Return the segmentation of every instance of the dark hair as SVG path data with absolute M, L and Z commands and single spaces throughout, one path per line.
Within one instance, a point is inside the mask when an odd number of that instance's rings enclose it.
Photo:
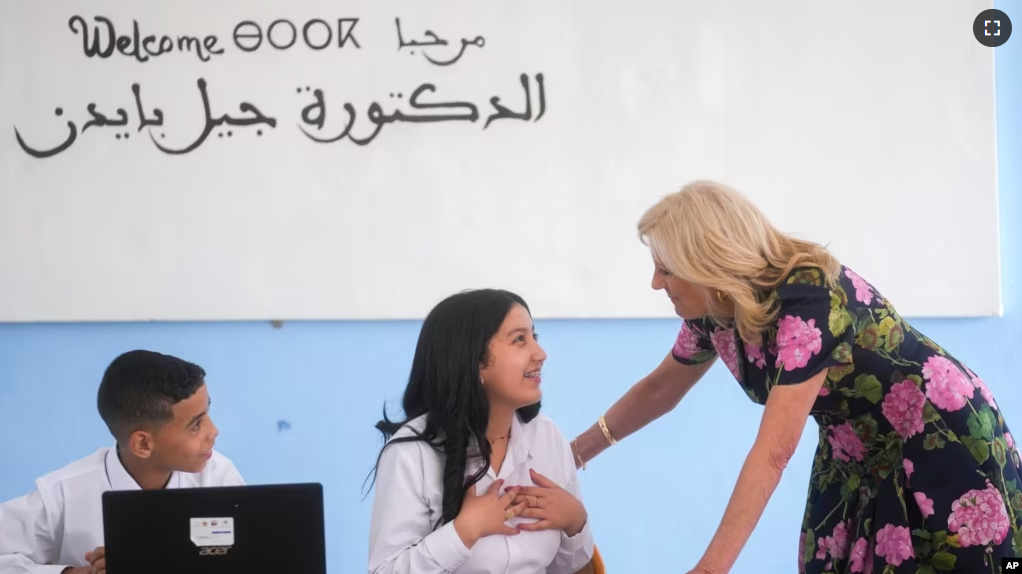
M 114 359 L 106 369 L 98 391 L 97 404 L 100 416 L 116 439 L 121 440 L 140 428 L 150 428 L 168 423 L 173 417 L 173 405 L 192 396 L 204 383 L 205 372 L 200 366 L 175 357 L 145 350 L 135 350 L 123 354 Z
M 389 421 L 384 406 L 383 419 L 375 425 L 387 441 L 380 453 L 389 445 L 400 442 L 422 441 L 445 455 L 442 514 L 435 528 L 452 521 L 460 512 L 465 492 L 485 475 L 490 465 L 491 447 L 485 435 L 489 418 L 489 404 L 480 382 L 480 367 L 490 362 L 488 346 L 514 305 L 528 306 L 520 296 L 504 290 L 483 289 L 463 292 L 450 296 L 431 310 L 421 328 L 402 405 L 406 419 L 402 421 Z M 470 441 L 474 439 L 484 464 L 469 479 L 465 479 Z M 412 428 L 413 435 L 390 440 L 393 435 L 410 421 L 425 414 L 425 428 L 420 432 Z M 527 423 L 539 415 L 541 404 L 537 403 L 517 410 L 518 418 Z

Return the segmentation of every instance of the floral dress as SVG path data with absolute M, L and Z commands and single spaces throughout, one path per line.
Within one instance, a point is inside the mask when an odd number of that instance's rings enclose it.
M 828 368 L 826 380 L 810 413 L 819 425 L 819 443 L 815 454 L 798 551 L 799 573 L 888 573 L 935 574 L 941 572 L 1001 572 L 1001 557 L 1018 556 L 1022 545 L 1022 477 L 1019 453 L 1001 413 L 985 383 L 958 360 L 903 320 L 880 293 L 850 269 L 843 267 L 837 285 L 830 288 L 819 269 L 796 269 L 769 295 L 781 305 L 777 323 L 763 335 L 764 346 L 746 346 L 733 328 L 720 326 L 710 318 L 684 322 L 671 354 L 683 364 L 699 364 L 719 356 L 753 401 L 763 405 L 772 386 L 802 383 Z

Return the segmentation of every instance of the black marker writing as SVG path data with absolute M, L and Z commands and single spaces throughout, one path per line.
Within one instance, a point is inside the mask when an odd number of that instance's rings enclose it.
M 270 23 L 265 33 L 266 42 L 277 50 L 286 50 L 292 47 L 300 36 L 308 47 L 314 50 L 322 50 L 331 45 L 335 37 L 337 48 L 344 48 L 349 41 L 357 48 L 362 48 L 354 35 L 354 29 L 358 22 L 359 18 L 338 18 L 335 29 L 324 20 L 316 18 L 308 21 L 302 26 L 300 34 L 294 23 L 286 19 L 279 19 Z M 250 20 L 245 20 L 235 26 L 233 34 L 235 45 L 244 52 L 254 52 L 262 46 L 264 34 L 259 24 Z
M 159 108 L 154 108 L 153 113 L 155 119 L 151 120 L 147 118 L 141 102 L 141 86 L 137 83 L 133 83 L 131 88 L 135 98 L 137 111 L 139 118 L 139 125 L 137 131 L 141 132 L 142 128 L 154 126 L 158 127 L 163 126 L 163 113 Z
M 276 119 L 266 116 L 253 104 L 246 102 L 240 103 L 238 111 L 249 116 L 232 117 L 227 113 L 213 118 L 205 79 L 200 78 L 197 83 L 204 110 L 204 129 L 193 142 L 184 148 L 176 149 L 161 144 L 151 129 L 149 132 L 150 138 L 159 150 L 171 155 L 179 155 L 188 153 L 199 147 L 218 126 L 242 126 L 265 125 L 271 128 L 276 128 Z M 99 110 L 97 104 L 91 103 L 85 107 L 91 119 L 79 130 L 82 135 L 90 128 L 109 127 L 118 128 L 128 126 L 130 116 L 124 108 L 117 108 L 115 112 L 117 118 L 111 119 L 110 115 Z M 69 134 L 63 142 L 50 149 L 36 149 L 28 144 L 17 127 L 14 128 L 17 141 L 21 148 L 32 157 L 43 158 L 54 156 L 68 149 L 76 140 L 80 133 L 72 120 L 67 122 Z M 151 115 L 145 111 L 142 101 L 140 85 L 136 83 L 131 86 L 134 96 L 138 118 L 137 133 L 145 128 L 160 127 L 164 126 L 164 113 L 158 108 L 153 108 Z M 130 134 L 126 131 L 115 131 L 115 139 L 128 139 Z M 61 108 L 57 108 L 54 114 L 62 117 L 65 111 Z M 260 128 L 256 133 L 260 137 L 263 133 Z M 227 131 L 228 136 L 234 135 L 232 131 Z M 165 136 L 162 132 L 159 139 Z
M 436 46 L 448 46 L 448 41 L 440 38 L 430 30 L 425 30 L 422 35 L 430 39 L 423 41 L 415 40 L 405 42 L 402 32 L 400 18 L 395 18 L 395 22 L 398 39 L 398 52 L 405 48 L 419 48 L 424 58 L 431 63 L 438 66 L 448 66 L 458 61 L 464 54 L 466 49 L 470 46 L 476 46 L 480 48 L 485 47 L 485 38 L 478 36 L 471 40 L 464 38 L 460 40 L 460 48 L 453 57 L 447 60 L 438 60 L 431 57 L 421 48 Z M 408 52 L 412 55 L 415 54 L 414 50 Z
M 68 121 L 67 124 L 69 130 L 69 134 L 65 141 L 56 147 L 49 150 L 40 151 L 32 148 L 26 144 L 16 126 L 14 129 L 17 141 L 20 147 L 28 154 L 37 158 L 45 158 L 53 156 L 62 152 L 70 147 L 75 141 L 77 137 L 77 129 L 75 125 L 72 121 Z M 59 117 L 63 115 L 63 109 L 58 107 L 55 111 L 55 115 Z
M 253 114 L 249 117 L 240 119 L 231 117 L 226 114 L 222 115 L 218 118 L 213 118 L 209 101 L 206 81 L 202 77 L 197 82 L 205 113 L 205 121 L 203 131 L 193 143 L 182 149 L 175 150 L 161 145 L 150 131 L 150 136 L 154 144 L 158 148 L 165 153 L 176 155 L 188 153 L 199 147 L 208 137 L 215 127 L 222 125 L 241 126 L 247 126 L 259 124 L 264 124 L 272 127 L 276 127 L 276 119 L 264 116 L 252 103 L 242 102 L 239 106 L 239 110 L 243 113 Z M 262 135 L 261 129 L 256 135 Z
M 299 130 L 315 143 L 334 143 L 346 138 L 356 145 L 365 146 L 376 140 L 385 126 L 397 124 L 428 124 L 446 122 L 482 123 L 483 131 L 499 120 L 535 122 L 543 118 L 547 107 L 545 76 L 541 72 L 532 77 L 523 73 L 518 76 L 522 96 L 507 97 L 494 95 L 486 103 L 465 101 L 444 97 L 436 84 L 426 81 L 415 87 L 407 98 L 400 92 L 390 94 L 391 102 L 372 101 L 361 113 L 350 101 L 330 105 L 343 113 L 328 113 L 327 98 L 321 89 L 299 88 L 297 93 L 310 92 L 314 100 L 305 102 L 300 112 Z M 216 131 L 219 138 L 232 137 L 235 131 L 230 128 L 257 126 L 256 136 L 264 135 L 263 126 L 274 129 L 278 120 L 262 113 L 252 102 L 240 102 L 237 115 L 214 114 L 206 79 L 199 77 L 197 83 L 204 113 L 203 129 L 189 144 L 179 147 L 168 145 L 164 128 L 165 114 L 160 108 L 145 109 L 140 83 L 130 84 L 135 106 L 116 107 L 115 102 L 102 105 L 93 102 L 86 104 L 84 123 L 66 120 L 68 135 L 48 149 L 31 146 L 18 128 L 14 127 L 17 142 L 28 155 L 38 158 L 52 157 L 68 149 L 84 134 L 104 133 L 103 128 L 116 139 L 125 140 L 147 128 L 150 139 L 157 149 L 169 155 L 182 155 L 196 150 Z M 138 20 L 132 20 L 132 33 L 119 35 L 113 22 L 104 16 L 95 16 L 91 25 L 82 16 L 76 15 L 67 20 L 69 29 L 82 39 L 83 53 L 89 58 L 107 59 L 119 54 L 143 63 L 176 50 L 193 54 L 203 63 L 224 52 L 215 35 L 193 36 L 144 35 Z M 268 49 L 286 51 L 304 45 L 311 51 L 323 51 L 333 47 L 340 49 L 350 45 L 357 49 L 362 47 L 354 34 L 359 18 L 309 19 L 303 22 L 280 18 L 264 26 L 253 20 L 240 21 L 234 28 L 232 37 L 237 48 L 246 54 Z M 399 52 L 420 53 L 427 62 L 437 66 L 451 66 L 470 52 L 476 52 L 487 44 L 482 35 L 449 42 L 427 28 L 416 38 L 407 38 L 400 18 L 394 18 Z M 137 127 L 129 126 L 132 114 L 137 116 Z M 54 115 L 62 118 L 65 109 L 57 107 Z
M 397 109 L 387 113 L 379 102 L 373 102 L 367 107 L 365 118 L 374 126 L 365 137 L 356 137 L 353 132 L 357 122 L 357 110 L 348 102 L 341 105 L 346 115 L 343 128 L 333 135 L 321 136 L 317 134 L 324 129 L 327 115 L 323 90 L 317 89 L 312 91 L 314 101 L 305 106 L 301 113 L 302 123 L 298 127 L 307 138 L 318 143 L 333 143 L 345 138 L 360 146 L 368 145 L 378 136 L 385 125 L 396 123 L 429 123 L 458 121 L 477 122 L 481 117 L 477 106 L 471 102 L 457 101 L 445 102 L 421 101 L 422 96 L 435 94 L 437 90 L 435 84 L 425 83 L 418 86 L 408 98 L 408 107 L 414 111 L 408 112 Z M 543 73 L 541 73 L 536 75 L 537 95 L 536 114 L 533 119 L 534 109 L 529 75 L 521 74 L 519 78 L 525 94 L 525 101 L 522 112 L 515 112 L 501 104 L 498 96 L 491 97 L 490 103 L 494 110 L 483 125 L 484 130 L 493 122 L 500 119 L 513 119 L 523 121 L 538 121 L 546 112 L 546 90 Z M 390 94 L 395 99 L 403 99 L 402 93 Z M 297 92 L 303 93 L 300 87 Z
M 133 35 L 117 35 L 113 21 L 103 16 L 94 16 L 96 24 L 91 31 L 85 19 L 78 15 L 70 17 L 68 25 L 73 33 L 82 35 L 83 51 L 87 57 L 110 58 L 116 51 L 123 55 L 131 57 L 142 63 L 149 61 L 151 57 L 157 57 L 172 52 L 175 48 L 181 52 L 194 52 L 201 61 L 208 62 L 213 55 L 220 55 L 224 53 L 224 49 L 215 47 L 219 39 L 214 35 L 206 35 L 201 42 L 197 36 L 179 35 L 176 42 L 169 35 L 158 36 L 150 34 L 142 38 L 138 21 L 133 19 Z
M 91 103 L 87 106 L 87 110 L 93 118 L 82 127 L 81 132 L 83 134 L 87 131 L 89 127 L 98 126 L 98 127 L 113 126 L 118 127 L 127 125 L 128 121 L 127 112 L 122 108 L 118 108 L 116 111 L 120 119 L 115 121 L 110 121 L 104 114 L 97 112 L 95 103 Z
M 524 112 L 516 113 L 511 111 L 500 103 L 500 96 L 494 96 L 490 99 L 490 103 L 497 112 L 489 117 L 484 125 L 484 129 L 488 127 L 492 121 L 504 118 L 518 119 L 524 121 L 532 120 L 532 102 L 531 91 L 529 83 L 529 77 L 525 74 L 520 74 L 520 82 L 525 93 L 526 100 Z M 537 122 L 543 115 L 546 107 L 544 77 L 542 73 L 536 75 L 538 90 L 539 110 L 536 118 Z

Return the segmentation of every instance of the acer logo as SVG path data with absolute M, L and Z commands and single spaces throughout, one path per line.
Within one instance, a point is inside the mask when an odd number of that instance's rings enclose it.
M 226 555 L 232 547 L 228 546 L 221 546 L 219 547 L 204 547 L 200 549 L 199 556 L 219 556 Z

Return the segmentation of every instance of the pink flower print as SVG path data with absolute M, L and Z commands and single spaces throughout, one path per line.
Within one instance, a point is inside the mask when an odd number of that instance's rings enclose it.
M 922 492 L 914 492 L 913 494 L 916 502 L 922 514 L 924 519 L 934 514 L 933 505 L 933 500 L 929 498 Z
M 825 387 L 821 387 L 818 393 L 818 396 L 823 397 L 829 396 L 830 394 L 830 390 L 826 389 Z
M 871 569 L 871 563 L 867 539 L 863 537 L 856 541 L 851 551 L 851 572 L 856 573 L 864 572 L 867 560 L 869 560 Z
M 985 400 L 992 409 L 996 411 L 997 410 L 997 406 L 993 396 L 983 380 L 977 377 L 972 379 L 973 386 L 978 389 Z
M 901 382 L 893 385 L 885 397 L 881 406 L 882 413 L 902 438 L 907 439 L 924 430 L 923 411 L 926 396 L 910 379 L 906 379 Z
M 937 407 L 947 411 L 956 411 L 964 407 L 967 399 L 973 398 L 975 386 L 967 379 L 965 374 L 946 357 L 935 355 L 927 359 L 922 368 L 923 377 L 927 380 L 926 387 L 926 397 Z
M 803 531 L 800 536 L 798 548 L 798 570 L 799 574 L 805 574 L 805 560 L 806 532 Z
M 673 354 L 682 359 L 689 360 L 702 350 L 699 347 L 699 339 L 697 333 L 689 326 L 688 322 L 684 322 L 673 348 Z
M 1008 448 L 1014 453 L 1016 457 L 1020 456 L 1019 450 L 1018 450 L 1016 445 L 1010 432 L 1004 432 L 1004 439 Z
M 982 490 L 974 489 L 967 492 L 952 503 L 951 513 L 948 519 L 949 530 L 959 533 L 959 542 L 962 547 L 973 546 L 986 546 L 990 544 L 1000 544 L 1005 538 L 1010 526 L 1003 498 L 1000 493 L 988 480 L 986 488 Z
M 905 472 L 906 482 L 906 487 L 913 471 L 914 473 L 914 464 L 911 460 L 907 459 L 903 459 L 903 467 Z
M 863 460 L 866 449 L 849 422 L 846 422 L 840 425 L 828 427 L 831 434 L 827 438 L 832 448 L 832 453 L 833 457 L 848 463 L 853 458 L 858 461 Z
M 876 533 L 876 544 L 875 551 L 876 555 L 884 557 L 889 565 L 898 566 L 905 560 L 914 556 L 910 532 L 907 527 L 887 524 Z
M 831 535 L 818 538 L 818 547 L 816 558 L 821 560 L 826 559 L 827 555 L 836 560 L 840 560 L 848 556 L 850 548 L 850 540 L 848 530 L 851 521 L 842 521 L 836 525 Z
M 827 537 L 827 546 L 829 554 L 833 559 L 840 560 L 848 556 L 851 541 L 848 532 L 849 521 L 843 521 L 836 526 L 831 536 Z
M 866 281 L 853 271 L 851 269 L 845 268 L 845 275 L 851 280 L 854 287 L 856 300 L 867 305 L 871 303 L 873 295 L 873 291 Z
M 756 346 L 752 346 L 746 345 L 745 348 L 748 361 L 754 364 L 761 369 L 765 367 L 766 361 L 762 345 Z
M 718 327 L 711 335 L 711 341 L 717 353 L 730 371 L 736 379 L 741 380 L 738 368 L 738 358 L 734 331 L 723 329 Z
M 967 366 L 963 365 L 964 368 L 974 387 L 980 390 L 980 392 L 984 399 L 993 410 L 997 411 L 997 406 L 992 394 L 989 390 L 984 381 L 974 374 Z
M 779 321 L 779 326 L 777 338 L 777 360 L 775 366 L 779 367 L 783 364 L 786 371 L 805 367 L 812 356 L 819 353 L 822 348 L 821 330 L 815 327 L 815 319 L 811 319 L 807 322 L 798 317 L 789 315 Z

